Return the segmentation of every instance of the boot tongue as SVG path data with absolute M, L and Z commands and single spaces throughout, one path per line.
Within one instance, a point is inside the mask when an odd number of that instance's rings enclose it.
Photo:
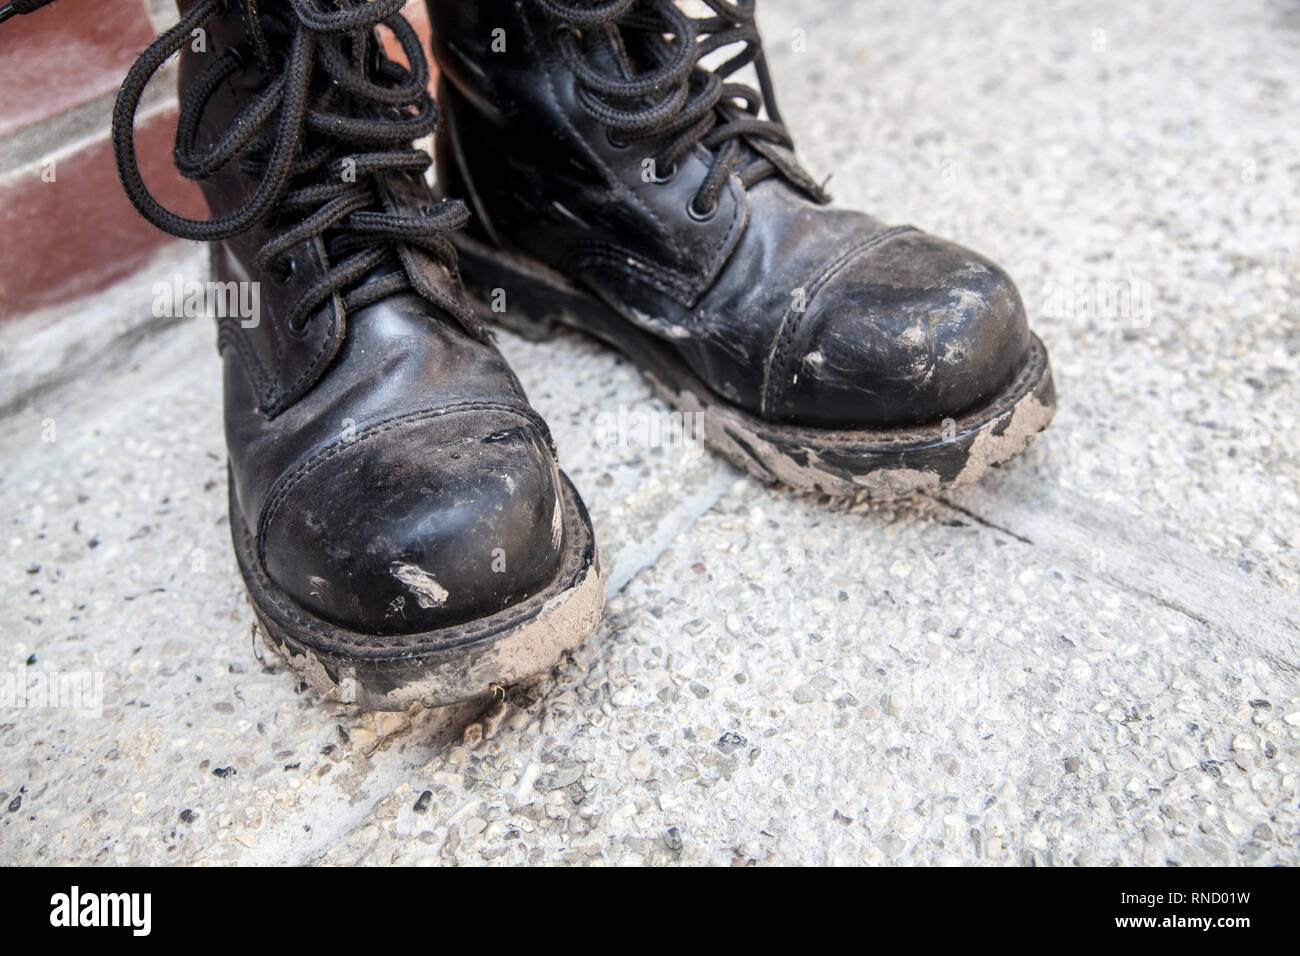
M 263 69 L 269 72 L 274 68 L 275 60 L 271 47 L 263 31 L 261 20 L 261 0 L 236 0 L 241 18 L 259 64 Z M 179 0 L 183 5 L 187 0 Z
M 618 28 L 612 24 L 583 29 L 583 51 L 588 62 L 596 72 L 631 80 L 640 72 L 653 68 L 653 61 L 644 56 L 634 59 Z

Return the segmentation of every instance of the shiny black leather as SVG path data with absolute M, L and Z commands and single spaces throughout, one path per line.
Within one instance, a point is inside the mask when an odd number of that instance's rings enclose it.
M 533 0 L 429 0 L 443 120 L 436 148 L 439 189 L 466 200 L 475 214 L 470 232 L 483 241 L 535 258 L 586 288 L 631 324 L 660 338 L 717 396 L 769 422 L 838 428 L 893 427 L 934 423 L 982 405 L 1006 387 L 1028 360 L 1031 339 L 1021 298 L 1007 273 L 980 255 L 910 227 L 890 227 L 867 214 L 830 208 L 788 181 L 772 176 L 747 189 L 733 172 L 715 210 L 701 218 L 690 204 L 709 168 L 710 154 L 701 147 L 662 182 L 643 180 L 644 161 L 663 145 L 652 138 L 624 146 L 578 106 L 574 75 L 558 51 L 556 21 Z
M 259 274 L 252 268 L 253 253 L 278 226 L 273 222 L 213 246 L 213 279 L 260 282 L 261 310 L 257 324 L 246 328 L 238 316 L 219 319 L 219 346 L 224 365 L 226 436 L 237 509 L 230 517 L 255 533 L 257 558 L 273 582 L 306 610 L 337 625 L 368 634 L 402 634 L 434 630 L 492 614 L 536 592 L 557 574 L 564 550 L 559 474 L 549 433 L 499 352 L 475 327 L 454 272 L 420 252 L 424 276 L 444 308 L 407 291 L 344 315 L 337 297 L 313 316 L 299 335 L 283 319 L 299 293 L 324 273 L 326 251 L 321 240 L 306 241 L 289 252 L 289 273 Z M 243 70 L 219 86 L 209 100 L 200 131 L 201 148 L 223 134 L 235 112 L 265 82 L 251 53 Z M 179 70 L 183 91 L 216 54 L 246 42 L 245 27 L 233 8 L 211 22 L 207 53 L 184 52 Z M 233 163 L 203 184 L 214 214 L 225 214 L 246 200 L 257 184 Z M 433 203 L 422 177 L 392 172 L 384 177 L 392 208 Z

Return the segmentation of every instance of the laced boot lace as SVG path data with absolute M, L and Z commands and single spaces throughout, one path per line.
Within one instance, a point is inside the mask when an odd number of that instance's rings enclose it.
M 286 253 L 300 243 L 323 236 L 328 253 L 325 273 L 297 298 L 285 319 L 290 330 L 299 335 L 322 304 L 339 295 L 345 312 L 358 309 L 400 291 L 413 290 L 446 309 L 450 303 L 432 287 L 409 252 L 412 246 L 447 265 L 455 276 L 456 256 L 447 234 L 465 224 L 469 215 L 463 203 L 448 201 L 414 210 L 396 209 L 380 193 L 384 177 L 395 172 L 422 175 L 432 160 L 411 143 L 435 130 L 438 114 L 428 90 L 429 66 L 416 33 L 399 12 L 405 0 L 339 3 L 322 10 L 321 0 L 279 0 L 248 19 L 248 40 L 218 57 L 201 72 L 182 97 L 174 157 L 179 172 L 190 180 L 206 180 L 232 162 L 258 183 L 244 204 L 228 214 L 204 221 L 184 218 L 161 205 L 142 181 L 134 140 L 134 122 L 144 89 L 155 73 L 219 12 L 227 0 L 202 0 L 139 57 L 122 85 L 113 114 L 113 144 L 121 181 L 134 207 L 155 226 L 178 237 L 209 242 L 231 238 L 265 222 L 277 231 L 255 252 L 253 267 L 271 276 L 283 273 Z M 268 79 L 263 88 L 239 110 L 221 137 L 207 151 L 196 148 L 196 137 L 207 101 L 219 85 L 255 58 Z M 372 29 L 381 23 L 394 33 L 410 65 L 409 69 L 386 57 Z M 450 309 L 473 334 L 483 334 L 466 309 Z
M 719 194 L 734 171 L 746 189 L 766 178 L 777 174 L 818 202 L 828 202 L 827 195 L 792 156 L 793 142 L 778 109 L 755 18 L 756 0 L 703 0 L 715 15 L 701 18 L 689 16 L 672 0 L 535 0 L 558 24 L 558 43 L 561 54 L 577 79 L 580 108 L 604 126 L 618 144 L 650 139 L 664 139 L 654 161 L 661 178 L 672 178 L 679 160 L 700 145 L 713 155 L 710 169 L 691 202 L 691 213 L 705 218 L 717 208 Z M 615 56 L 624 66 L 617 75 L 608 68 L 609 55 L 599 56 L 602 37 L 617 36 Z M 703 68 L 701 61 L 715 51 L 737 44 L 742 49 L 714 69 Z M 750 63 L 754 66 L 760 89 L 727 80 Z

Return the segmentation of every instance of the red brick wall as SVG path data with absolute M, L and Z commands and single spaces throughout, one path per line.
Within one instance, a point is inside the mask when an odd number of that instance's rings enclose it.
M 109 118 L 116 89 L 137 55 L 149 44 L 172 10 L 167 0 L 59 0 L 54 5 L 0 25 L 0 70 L 5 94 L 0 97 L 0 321 L 94 293 L 138 271 L 172 239 L 145 222 L 128 203 L 118 182 L 109 137 Z M 145 179 L 162 200 L 186 216 L 206 215 L 197 188 L 179 178 L 170 165 L 176 115 L 173 89 L 151 89 L 152 103 L 144 109 L 135 137 Z M 407 15 L 427 37 L 428 27 L 422 0 L 408 4 Z

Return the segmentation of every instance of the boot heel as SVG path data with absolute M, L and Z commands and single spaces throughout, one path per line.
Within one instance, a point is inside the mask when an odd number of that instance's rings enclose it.
M 564 325 L 581 325 L 576 319 L 588 307 L 583 293 L 561 276 L 532 261 L 527 261 L 518 255 L 489 246 L 461 233 L 454 238 L 459 254 L 460 271 L 466 289 L 475 301 L 476 310 L 484 321 L 504 328 L 532 341 L 542 341 L 552 337 Z

